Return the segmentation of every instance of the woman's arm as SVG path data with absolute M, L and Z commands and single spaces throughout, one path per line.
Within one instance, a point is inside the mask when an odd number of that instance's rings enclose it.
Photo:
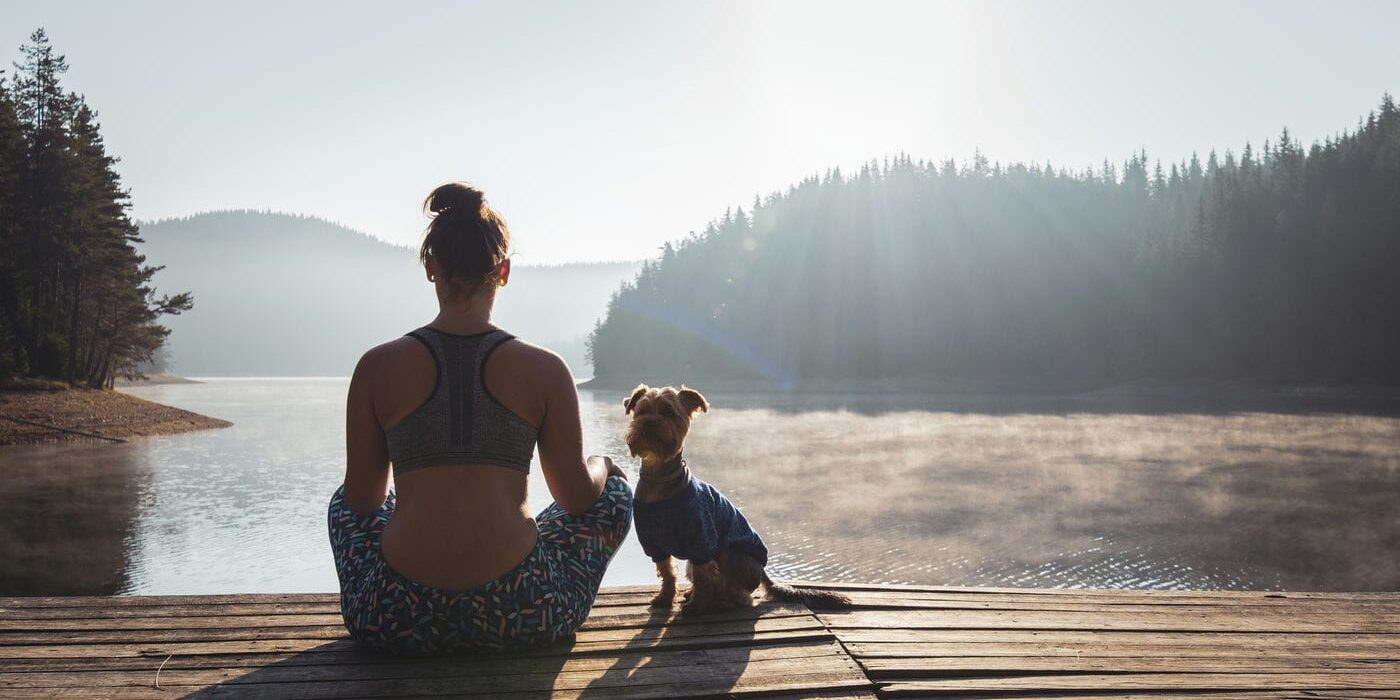
M 384 434 L 376 413 L 373 390 L 379 370 L 379 362 L 382 352 L 377 348 L 366 353 L 357 364 L 349 386 L 346 409 L 346 444 L 347 464 L 344 488 L 344 502 L 354 512 L 361 515 L 370 515 L 382 506 L 388 494 L 390 467 Z
M 539 434 L 539 450 L 542 469 L 548 487 L 555 501 L 569 513 L 579 515 L 585 513 L 599 498 L 609 473 L 622 473 L 605 457 L 591 457 L 585 462 L 582 451 L 582 432 L 578 395 L 572 374 L 565 362 L 554 353 L 542 353 L 539 376 L 544 380 L 545 398 L 545 411 Z

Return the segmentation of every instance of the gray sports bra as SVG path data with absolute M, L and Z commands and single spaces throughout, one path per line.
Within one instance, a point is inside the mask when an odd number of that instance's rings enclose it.
M 436 384 L 426 401 L 386 433 L 387 448 L 395 476 L 426 467 L 444 464 L 490 464 L 528 473 L 538 434 L 536 428 L 497 401 L 487 390 L 484 380 L 485 361 L 494 350 L 514 336 L 500 330 L 468 336 L 453 335 L 425 326 L 406 334 L 423 343 L 432 354 L 437 370 Z

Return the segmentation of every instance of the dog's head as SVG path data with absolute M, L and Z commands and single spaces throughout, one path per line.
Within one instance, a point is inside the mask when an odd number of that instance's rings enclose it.
M 633 417 L 624 437 L 631 454 L 647 462 L 658 463 L 668 461 L 681 452 L 693 415 L 697 412 L 708 412 L 708 401 L 698 392 L 683 385 L 679 390 L 672 387 L 653 388 L 640 384 L 624 402 L 625 411 Z

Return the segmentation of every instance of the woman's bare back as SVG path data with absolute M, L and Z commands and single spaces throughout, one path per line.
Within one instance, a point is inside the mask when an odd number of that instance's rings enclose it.
M 448 464 L 415 470 L 400 476 L 395 483 L 397 506 L 383 536 L 382 547 L 386 562 L 401 574 L 426 585 L 449 590 L 465 590 L 497 578 L 523 560 L 535 545 L 537 530 L 527 507 L 527 476 L 523 472 L 485 464 Z M 404 337 L 374 348 L 364 379 L 369 386 L 377 430 L 382 436 L 430 398 L 437 381 L 437 366 L 430 351 L 414 338 Z M 492 352 L 483 372 L 486 388 L 504 407 L 538 429 L 542 427 L 548 403 L 548 387 L 542 385 L 540 365 L 553 357 L 551 352 L 514 339 Z

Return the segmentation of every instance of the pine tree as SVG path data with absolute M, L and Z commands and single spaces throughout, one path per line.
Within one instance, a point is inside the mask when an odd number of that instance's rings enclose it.
M 97 387 L 110 387 L 117 373 L 129 373 L 159 350 L 168 331 L 157 323 L 158 317 L 190 309 L 191 295 L 157 296 L 149 281 L 157 270 L 146 265 L 133 246 L 139 241 L 137 229 L 126 214 L 130 202 L 115 169 L 117 160 L 107 154 L 95 114 L 77 94 L 65 93 L 59 82 L 68 65 L 41 28 L 32 34 L 11 89 L 0 91 L 0 202 L 0 210 L 6 214 L 0 226 L 4 304 L 0 328 L 0 371 L 10 374 L 22 371 Z
M 25 349 L 34 370 L 51 375 L 56 371 L 53 360 L 57 353 L 51 322 L 58 302 L 60 236 L 63 224 L 64 150 L 67 144 L 67 127 L 72 111 L 72 103 L 58 83 L 68 67 L 65 58 L 55 53 L 43 28 L 31 34 L 30 43 L 21 48 L 25 62 L 16 65 L 14 88 L 18 115 L 24 131 L 28 150 L 20 188 L 22 203 L 17 220 L 23 231 L 22 251 L 27 262 L 17 288 L 21 309 L 21 335 L 27 344 Z
M 21 187 L 25 165 L 25 141 L 11 91 L 2 70 L 0 73 L 0 384 L 10 377 L 27 372 L 27 355 L 22 334 L 22 312 L 19 286 L 26 256 L 21 236 L 20 218 L 22 209 Z

